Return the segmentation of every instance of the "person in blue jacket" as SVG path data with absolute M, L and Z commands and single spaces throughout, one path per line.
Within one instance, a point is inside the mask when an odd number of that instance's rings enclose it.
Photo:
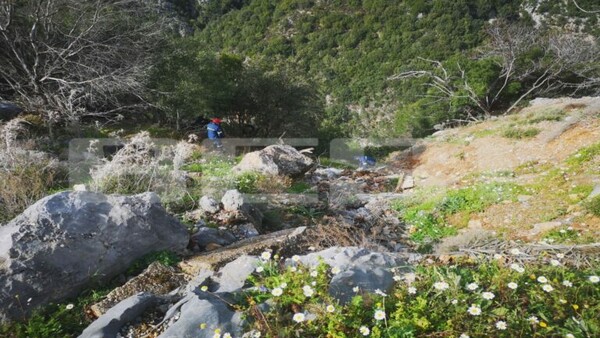
M 208 138 L 212 141 L 215 148 L 220 150 L 222 148 L 222 144 L 220 139 L 224 137 L 224 133 L 222 128 L 221 125 L 222 120 L 218 118 L 213 118 L 210 123 L 206 124 Z
M 370 156 L 362 155 L 364 156 L 356 156 L 355 158 L 359 163 L 359 168 L 364 168 L 371 167 L 375 166 L 376 162 L 376 159 Z

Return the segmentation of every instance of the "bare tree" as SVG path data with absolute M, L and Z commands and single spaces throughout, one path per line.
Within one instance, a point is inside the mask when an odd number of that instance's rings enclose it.
M 50 127 L 56 121 L 76 122 L 81 118 L 89 115 L 104 116 L 129 110 L 145 104 L 144 95 L 146 73 L 152 64 L 152 52 L 161 42 L 163 30 L 163 22 L 155 7 L 150 6 L 149 2 L 133 0 L 98 0 L 90 1 L 68 0 L 0 0 L 0 95 L 14 98 L 31 111 L 36 111 L 44 115 Z
M 454 70 L 450 70 L 448 65 L 438 61 L 422 59 L 429 62 L 433 67 L 429 69 L 413 70 L 397 74 L 388 79 L 392 80 L 416 78 L 428 78 L 427 86 L 435 90 L 432 99 L 450 102 L 463 99 L 471 103 L 464 107 L 464 118 L 474 119 L 473 109 L 478 111 L 477 115 L 487 115 L 502 103 L 508 107 L 507 113 L 511 111 L 523 100 L 532 95 L 560 93 L 565 94 L 576 94 L 580 92 L 597 93 L 600 89 L 600 49 L 595 38 L 583 34 L 567 32 L 543 32 L 530 27 L 514 24 L 510 25 L 502 22 L 497 22 L 488 28 L 488 42 L 480 51 L 478 61 L 486 60 L 495 63 L 499 70 L 497 79 L 488 84 L 485 93 L 477 92 L 474 88 L 473 81 L 460 64 L 451 65 Z M 520 92 L 507 103 L 503 96 L 511 83 L 518 83 L 521 87 Z

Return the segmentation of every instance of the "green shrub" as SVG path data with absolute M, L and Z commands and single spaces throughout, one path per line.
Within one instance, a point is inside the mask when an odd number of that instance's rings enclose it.
M 236 189 L 242 193 L 246 193 L 250 194 L 259 192 L 257 185 L 263 178 L 264 180 L 264 175 L 256 172 L 245 172 L 235 177 L 235 185 Z
M 588 211 L 594 215 L 600 217 L 600 195 L 597 195 L 585 203 L 585 206 Z
M 530 138 L 537 136 L 541 131 L 540 129 L 536 128 L 527 128 L 525 129 L 513 127 L 504 131 L 502 135 L 507 138 L 515 139 L 519 139 Z
M 545 121 L 560 121 L 565 117 L 566 113 L 566 112 L 562 110 L 556 109 L 557 110 L 552 110 L 535 115 L 527 119 L 526 122 L 530 124 L 534 124 Z

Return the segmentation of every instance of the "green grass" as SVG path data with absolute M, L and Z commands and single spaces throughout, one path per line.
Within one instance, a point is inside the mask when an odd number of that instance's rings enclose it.
M 585 164 L 591 161 L 596 157 L 600 156 L 600 142 L 595 144 L 581 149 L 579 151 L 572 155 L 567 159 L 566 163 L 575 169 L 579 169 Z
M 334 160 L 327 157 L 321 157 L 320 156 L 319 161 L 322 166 L 335 168 L 340 169 L 355 169 L 357 166 L 344 161 L 338 160 Z
M 309 183 L 302 181 L 296 181 L 292 183 L 292 184 L 287 190 L 288 193 L 295 193 L 300 194 L 298 193 L 303 193 L 311 189 L 312 187 Z
M 182 170 L 190 172 L 202 172 L 204 167 L 201 163 L 190 163 L 182 166 L 181 169 Z
M 99 301 L 109 293 L 109 287 L 95 290 L 85 292 L 79 297 L 69 302 L 48 305 L 35 311 L 27 320 L 20 322 L 13 322 L 8 324 L 0 325 L 0 336 L 8 338 L 29 338 L 38 337 L 43 338 L 66 337 L 76 337 L 92 322 L 85 314 L 87 307 Z
M 600 195 L 598 195 L 585 202 L 585 208 L 592 214 L 596 216 L 600 217 Z
M 566 112 L 560 109 L 551 109 L 553 110 L 546 111 L 541 113 L 529 115 L 525 121 L 525 123 L 530 124 L 534 124 L 539 123 L 545 121 L 556 121 L 554 122 L 561 121 L 566 116 Z
M 133 262 L 126 272 L 126 275 L 133 276 L 138 274 L 148 267 L 151 263 L 155 262 L 159 262 L 167 266 L 174 266 L 181 261 L 180 257 L 173 252 L 168 250 L 163 250 L 161 251 L 153 252 L 146 255 L 140 258 Z
M 507 138 L 514 139 L 519 139 L 532 138 L 538 135 L 541 131 L 540 129 L 536 128 L 524 128 L 510 127 L 503 132 L 502 135 L 503 136 Z
M 404 200 L 396 201 L 391 207 L 399 212 L 401 220 L 410 226 L 410 238 L 421 251 L 426 251 L 432 243 L 457 233 L 456 225 L 449 224 L 448 217 L 458 213 L 463 213 L 466 219 L 470 214 L 481 212 L 491 205 L 507 200 L 515 200 L 517 196 L 525 191 L 523 187 L 510 183 L 480 183 L 469 187 L 448 191 L 444 194 L 423 195 Z

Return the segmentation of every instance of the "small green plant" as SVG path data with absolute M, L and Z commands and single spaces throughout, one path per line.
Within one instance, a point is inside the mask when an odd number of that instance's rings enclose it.
M 169 266 L 174 266 L 181 261 L 180 257 L 175 254 L 174 252 L 166 250 L 162 250 L 148 254 L 140 258 L 134 262 L 132 264 L 127 270 L 126 274 L 130 276 L 137 275 L 149 266 L 152 262 L 159 262 L 164 265 Z
M 308 207 L 301 205 L 290 207 L 289 212 L 303 216 L 314 220 L 324 215 L 324 212 L 315 208 L 312 207 Z
M 560 243 L 571 243 L 580 242 L 581 233 L 575 230 L 571 227 L 560 227 L 562 228 L 550 230 L 543 238 L 544 241 L 551 244 Z
M 598 195 L 586 201 L 585 206 L 588 211 L 594 215 L 600 217 L 600 195 Z
M 303 193 L 311 189 L 311 185 L 306 182 L 302 181 L 295 181 L 297 182 L 293 182 L 292 185 L 286 190 L 290 193 Z
M 524 128 L 511 127 L 503 132 L 502 135 L 507 138 L 516 139 L 520 139 L 531 138 L 537 136 L 541 131 L 540 129 L 536 128 L 528 128 L 522 129 Z
M 547 111 L 528 117 L 528 118 L 525 122 L 529 124 L 534 124 L 545 121 L 560 121 L 565 117 L 566 113 L 565 111 L 558 109 L 554 109 L 552 110 Z
M 242 193 L 246 193 L 250 194 L 259 192 L 257 185 L 259 181 L 264 179 L 264 175 L 256 172 L 245 172 L 235 177 L 235 187 Z
M 202 172 L 203 170 L 203 165 L 200 163 L 188 163 L 190 164 L 186 164 L 181 167 L 182 170 L 190 172 Z
M 30 317 L 24 321 L 8 323 L 0 326 L 0 336 L 10 338 L 49 337 L 73 337 L 77 336 L 90 324 L 91 320 L 86 314 L 86 309 L 91 305 L 99 301 L 109 293 L 110 289 L 109 287 L 87 291 L 80 296 L 69 303 L 50 304 L 34 311 Z
M 600 156 L 600 143 L 596 143 L 596 144 L 583 148 L 571 156 L 567 159 L 566 163 L 576 168 L 577 168 L 588 162 L 592 161 L 595 157 Z

